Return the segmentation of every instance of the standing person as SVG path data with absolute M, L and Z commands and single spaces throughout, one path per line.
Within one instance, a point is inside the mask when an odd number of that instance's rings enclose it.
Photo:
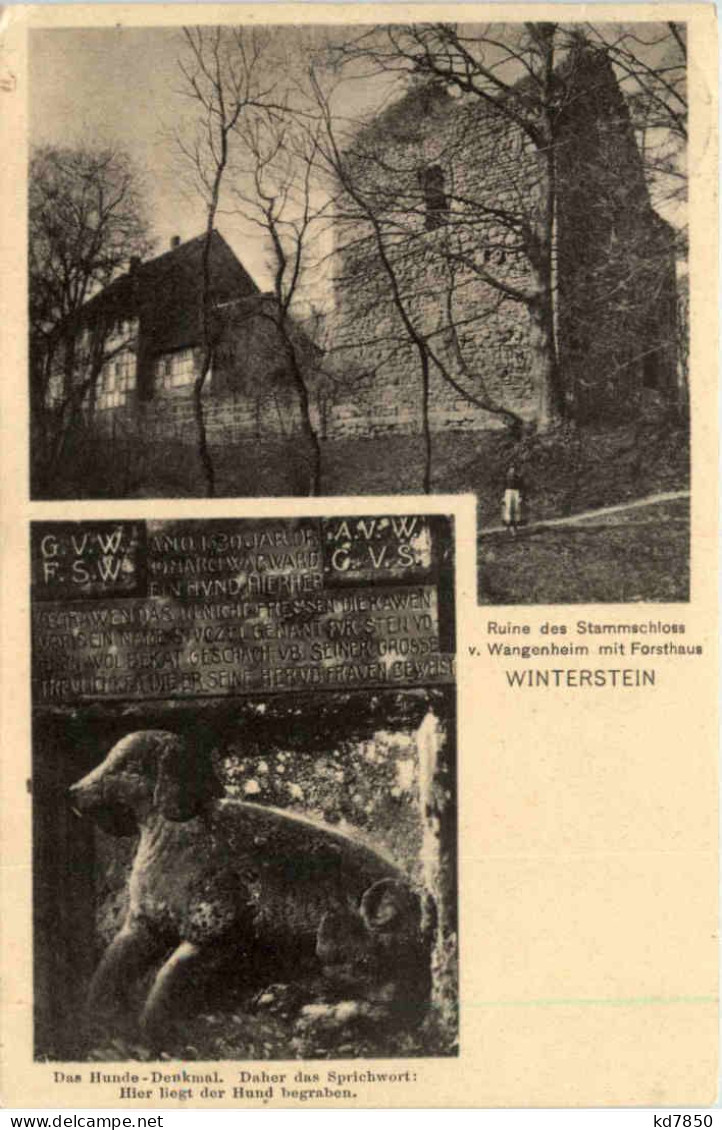
M 502 509 L 502 521 L 511 534 L 515 535 L 517 527 L 521 521 L 524 484 L 522 475 L 516 464 L 512 463 L 509 467 L 506 475 Z

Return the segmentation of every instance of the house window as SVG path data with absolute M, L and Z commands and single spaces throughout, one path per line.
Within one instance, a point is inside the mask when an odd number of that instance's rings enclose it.
M 447 222 L 448 214 L 448 201 L 445 189 L 445 176 L 442 168 L 437 165 L 422 167 L 418 172 L 418 181 L 424 198 L 425 220 L 425 230 L 434 230 L 442 226 Z
M 97 406 L 100 410 L 111 408 L 120 407 L 126 403 L 128 392 L 135 388 L 136 378 L 136 359 L 134 353 L 124 350 L 103 367 L 97 389 Z
M 196 376 L 195 356 L 192 347 L 159 357 L 156 363 L 155 373 L 156 377 L 156 387 L 162 390 L 167 390 L 192 384 Z
M 135 355 L 127 350 L 120 354 L 116 366 L 116 370 L 119 390 L 126 392 L 135 387 Z

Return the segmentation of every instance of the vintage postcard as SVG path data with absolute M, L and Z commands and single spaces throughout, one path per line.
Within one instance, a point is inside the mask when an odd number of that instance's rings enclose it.
M 7 7 L 0 25 L 3 299 L 3 1023 L 2 1100 L 9 1107 L 506 1106 L 707 1106 L 715 1101 L 718 1069 L 717 422 L 717 33 L 714 7 L 697 5 L 76 5 Z

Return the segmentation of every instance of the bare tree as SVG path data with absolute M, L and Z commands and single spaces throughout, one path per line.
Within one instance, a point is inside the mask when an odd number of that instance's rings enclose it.
M 76 149 L 45 146 L 32 153 L 29 174 L 29 275 L 30 393 L 34 438 L 34 465 L 41 493 L 55 474 L 81 411 L 91 404 L 103 366 L 119 351 L 133 343 L 119 338 L 108 310 L 89 319 L 84 308 L 92 296 L 106 287 L 134 256 L 143 257 L 152 247 L 144 208 L 141 179 L 126 154 L 113 148 Z
M 210 371 L 217 342 L 218 320 L 214 315 L 211 257 L 212 238 L 235 138 L 241 125 L 247 126 L 255 115 L 266 113 L 276 105 L 274 80 L 269 78 L 264 56 L 268 43 L 268 34 L 244 27 L 183 28 L 186 50 L 179 63 L 183 81 L 182 94 L 194 104 L 195 116 L 189 136 L 177 136 L 177 143 L 206 208 L 206 231 L 202 261 L 202 325 L 203 347 L 200 369 L 194 381 L 193 394 L 199 454 L 209 497 L 215 494 L 215 471 L 207 439 L 203 402 L 203 391 Z
M 687 217 L 686 212 L 688 177 L 687 163 L 688 111 L 686 25 L 674 22 L 647 25 L 591 24 L 584 29 L 588 41 L 608 58 L 623 94 L 636 135 L 647 187 L 652 205 L 668 217 L 674 228 L 676 253 L 680 261 L 687 256 Z
M 312 410 L 312 398 L 320 383 L 329 378 L 322 373 L 320 352 L 301 327 L 298 313 L 308 300 L 306 293 L 309 275 L 318 269 L 321 254 L 319 248 L 329 223 L 330 201 L 318 185 L 319 125 L 305 116 L 299 121 L 297 108 L 288 103 L 272 112 L 247 123 L 238 131 L 240 144 L 231 192 L 237 208 L 249 222 L 258 227 L 268 241 L 273 282 L 272 300 L 257 304 L 254 314 L 270 322 L 298 399 L 302 431 L 311 451 L 309 495 L 321 494 L 321 443 Z
M 504 301 L 517 300 L 516 290 L 499 276 L 495 304 L 469 314 L 468 304 L 459 303 L 462 248 L 461 230 L 468 232 L 470 217 L 447 213 L 451 195 L 445 193 L 437 208 L 430 208 L 429 194 L 419 177 L 419 157 L 417 144 L 386 146 L 376 126 L 348 135 L 333 113 L 330 101 L 314 75 L 316 101 L 322 116 L 323 130 L 318 136 L 318 156 L 337 192 L 332 205 L 337 238 L 337 287 L 346 294 L 345 313 L 337 322 L 344 344 L 332 348 L 332 355 L 343 360 L 344 350 L 362 354 L 369 349 L 379 358 L 375 375 L 397 363 L 400 354 L 410 350 L 415 358 L 420 387 L 419 406 L 423 452 L 422 490 L 431 491 L 433 442 L 430 415 L 433 377 L 450 387 L 458 398 L 500 420 L 518 437 L 523 430 L 523 418 L 495 396 L 463 340 Z M 436 227 L 434 248 L 439 257 L 429 279 L 418 278 L 419 256 L 430 250 L 425 235 L 429 227 Z M 393 326 L 379 330 L 379 313 L 392 305 L 397 317 Z M 443 142 L 436 146 L 434 161 L 446 160 L 455 143 Z M 434 319 L 424 318 L 424 306 L 434 308 Z
M 424 454 L 423 489 L 425 493 L 431 492 L 432 445 L 429 419 L 430 361 L 428 345 L 425 335 L 419 331 L 409 311 L 400 286 L 387 233 L 375 200 L 360 186 L 349 162 L 339 143 L 329 102 L 315 78 L 314 85 L 318 105 L 321 111 L 324 130 L 320 152 L 340 189 L 342 200 L 348 210 L 344 212 L 337 205 L 336 212 L 338 222 L 350 221 L 354 223 L 360 219 L 370 227 L 375 251 L 388 284 L 393 302 L 408 340 L 412 343 L 418 358 L 421 381 L 421 417 Z
M 477 220 L 483 212 L 485 222 L 493 221 L 505 227 L 523 249 L 528 269 L 524 285 L 513 285 L 466 241 L 452 251 L 457 260 L 486 284 L 525 306 L 530 316 L 530 350 L 533 380 L 537 398 L 536 420 L 540 431 L 548 428 L 565 410 L 555 334 L 554 244 L 556 195 L 555 137 L 559 95 L 556 71 L 559 29 L 554 23 L 526 23 L 511 36 L 494 25 L 476 25 L 470 29 L 448 23 L 381 27 L 365 31 L 336 49 L 336 56 L 347 63 L 365 62 L 382 71 L 419 76 L 478 99 L 525 138 L 536 156 L 534 175 L 529 181 L 522 211 L 488 205 L 481 198 L 470 203 Z
M 664 24 L 587 24 L 584 33 L 589 42 L 605 52 L 614 66 L 621 86 L 633 111 L 635 125 L 642 131 L 661 131 L 674 135 L 680 142 L 687 142 L 688 133 L 687 53 L 685 24 L 670 21 Z
M 315 111 L 300 97 L 264 78 L 271 70 L 265 44 L 249 32 L 236 29 L 195 29 L 185 33 L 191 61 L 183 64 L 185 90 L 198 109 L 195 137 L 181 141 L 207 206 L 207 247 L 219 209 L 228 208 L 228 199 L 265 232 L 271 247 L 274 301 L 259 304 L 256 315 L 273 321 L 301 409 L 302 426 L 312 451 L 311 492 L 319 489 L 321 449 L 311 409 L 309 367 L 300 365 L 294 314 L 308 264 L 312 229 L 332 215 L 337 228 L 365 223 L 367 245 L 371 245 L 401 327 L 400 338 L 416 351 L 421 388 L 420 406 L 425 453 L 424 489 L 431 481 L 430 389 L 433 374 L 470 403 L 498 417 L 516 433 L 522 429 L 521 417 L 505 399 L 503 383 L 483 371 L 468 343 L 460 297 L 473 279 L 493 297 L 476 321 L 510 305 L 524 311 L 528 373 L 534 392 L 534 425 L 540 432 L 577 412 L 577 374 L 561 363 L 569 352 L 561 335 L 575 333 L 568 316 L 564 321 L 558 272 L 561 189 L 568 208 L 568 181 L 579 174 L 572 160 L 582 119 L 574 117 L 582 88 L 594 87 L 594 73 L 577 83 L 577 71 L 596 71 L 601 101 L 614 85 L 612 46 L 620 57 L 628 44 L 619 37 L 610 45 L 577 26 L 531 23 L 516 26 L 431 24 L 367 29 L 332 51 L 344 65 L 371 64 L 372 72 L 390 72 L 422 87 L 459 93 L 467 107 L 476 103 L 499 125 L 499 162 L 507 181 L 502 199 L 495 184 L 459 178 L 454 169 L 463 163 L 464 125 L 443 140 L 436 164 L 419 171 L 417 158 L 387 154 L 368 130 L 348 131 L 314 74 Z M 436 317 L 431 329 L 416 314 L 417 299 L 406 285 L 403 265 L 418 253 L 420 230 L 438 229 L 433 248 L 442 269 L 436 279 Z M 209 262 L 206 256 L 203 286 L 204 359 L 193 389 L 200 451 L 209 494 L 214 492 L 213 466 L 205 434 L 202 394 L 212 360 L 219 320 L 214 318 Z M 608 217 L 620 209 L 617 172 L 603 191 L 597 191 L 602 245 Z M 631 283 L 608 304 L 611 314 L 632 326 Z M 621 94 L 608 112 L 618 117 L 628 146 L 635 142 Z M 511 174 L 502 150 L 512 135 L 524 153 Z M 632 178 L 640 210 L 649 205 L 642 173 Z M 584 184 L 573 201 L 578 212 L 585 209 L 590 185 Z M 334 187 L 318 188 L 317 171 L 333 175 Z M 607 282 L 600 276 L 589 289 L 602 292 Z M 654 71 L 654 57 L 638 69 Z M 582 321 L 590 314 L 577 303 Z M 402 348 L 398 334 L 390 349 Z
M 398 77 L 405 84 L 460 95 L 466 107 L 484 107 L 486 121 L 498 121 L 502 135 L 518 137 L 524 156 L 512 166 L 501 151 L 497 160 L 484 153 L 486 168 L 476 180 L 455 176 L 454 167 L 469 169 L 473 162 L 445 138 L 427 171 L 439 176 L 441 205 L 433 205 L 434 187 L 426 180 L 427 227 L 444 226 L 445 238 L 436 240 L 435 253 L 444 273 L 451 265 L 526 311 L 531 375 L 536 392 L 536 423 L 541 432 L 560 418 L 577 416 L 576 374 L 566 365 L 560 322 L 575 337 L 559 286 L 561 214 L 570 201 L 604 239 L 622 214 L 632 208 L 640 232 L 653 190 L 657 199 L 683 191 L 683 155 L 686 132 L 685 51 L 682 25 L 564 25 L 547 23 L 463 25 L 438 23 L 368 28 L 332 50 L 336 61 L 349 68 Z M 400 242 L 404 208 L 412 229 L 418 206 L 408 188 L 392 200 L 400 176 L 410 171 L 398 157 L 399 146 L 378 153 L 379 137 L 366 144 L 361 130 L 355 164 L 370 203 L 396 243 Z M 600 113 L 608 117 L 627 169 L 621 177 L 612 152 L 592 151 L 594 130 L 585 131 L 585 113 L 590 121 Z M 632 254 L 630 278 L 668 254 L 667 241 L 660 237 L 656 247 Z M 574 153 L 584 151 L 593 172 L 584 177 Z M 494 182 L 495 169 L 503 170 L 504 184 Z M 508 271 L 509 260 L 524 269 Z M 634 147 L 635 129 L 643 157 Z M 595 286 L 606 271 L 600 264 Z M 637 298 L 637 316 L 646 298 Z

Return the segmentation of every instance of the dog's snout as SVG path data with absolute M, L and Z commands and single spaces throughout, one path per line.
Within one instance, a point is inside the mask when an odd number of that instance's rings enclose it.
M 99 789 L 96 784 L 88 781 L 86 777 L 70 785 L 67 789 L 66 796 L 73 807 L 77 810 L 92 804 L 98 800 Z
M 82 813 L 80 807 L 79 787 L 79 782 L 76 782 L 69 786 L 66 791 L 66 798 L 69 804 L 70 809 L 76 816 L 81 817 Z

